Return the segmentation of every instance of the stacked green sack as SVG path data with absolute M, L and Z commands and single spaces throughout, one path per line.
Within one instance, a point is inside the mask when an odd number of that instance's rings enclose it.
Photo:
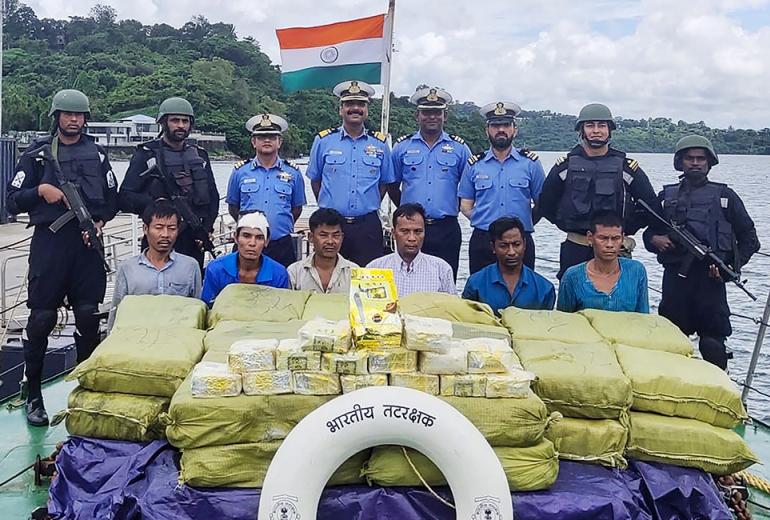
M 546 403 L 549 411 L 562 413 L 565 418 L 549 425 L 545 436 L 556 445 L 560 458 L 623 468 L 627 465 L 624 455 L 629 426 L 628 413 L 632 398 L 630 382 L 624 374 L 611 348 L 582 315 L 557 311 L 535 311 L 510 307 L 502 312 L 502 321 L 512 335 L 514 349 L 525 368 L 539 376 L 533 385 L 534 392 Z
M 235 321 L 250 322 L 256 319 L 265 322 L 283 322 L 302 319 L 306 304 L 311 295 L 311 292 L 274 288 L 252 284 L 232 284 L 225 287 L 216 298 L 213 306 L 208 315 L 208 322 L 209 328 L 214 328 L 220 321 Z
M 144 441 L 165 438 L 165 428 L 159 417 L 167 411 L 171 397 L 204 354 L 203 342 L 207 308 L 200 300 L 175 296 L 148 296 L 128 296 L 119 304 L 112 332 L 95 350 L 89 359 L 77 366 L 67 379 L 77 379 L 79 384 L 70 395 L 67 409 L 55 416 L 54 422 L 65 420 L 68 432 L 73 435 L 131 441 Z
M 675 325 L 663 316 L 629 312 L 614 312 L 592 309 L 586 309 L 578 312 L 588 319 L 592 327 L 608 342 L 614 344 L 622 344 L 652 350 L 669 352 L 691 357 L 693 350 L 692 344 L 686 335 Z
M 500 327 L 500 323 L 491 309 L 488 305 L 463 299 L 456 296 L 444 293 L 423 293 L 413 293 L 404 297 L 399 300 L 399 305 L 402 313 L 422 317 L 439 318 L 454 322 Z
M 320 318 L 336 321 L 349 320 L 349 295 L 345 293 L 321 294 L 313 293 L 307 301 L 302 316 L 302 320 L 310 320 Z
M 617 357 L 624 371 L 631 381 L 633 394 L 630 437 L 627 449 L 628 457 L 699 468 L 718 475 L 728 474 L 744 469 L 758 460 L 733 428 L 748 418 L 737 388 L 724 371 L 706 361 L 664 351 L 656 351 L 616 344 Z

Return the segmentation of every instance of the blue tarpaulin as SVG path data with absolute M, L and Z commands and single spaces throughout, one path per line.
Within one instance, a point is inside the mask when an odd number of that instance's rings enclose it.
M 57 460 L 58 474 L 50 488 L 49 513 L 55 520 L 132 520 L 136 518 L 148 520 L 228 518 L 234 520 L 255 520 L 261 490 L 225 488 L 203 489 L 177 484 L 179 452 L 163 440 L 146 443 L 111 441 L 72 437 L 65 444 Z M 554 518 L 565 520 L 654 520 L 693 519 L 732 520 L 731 515 L 721 499 L 711 477 L 702 471 L 665 465 L 633 461 L 626 471 L 561 460 L 558 481 L 547 491 L 512 494 L 516 518 L 523 520 Z M 318 520 L 425 520 L 454 519 L 454 512 L 424 489 L 400 487 L 390 488 L 359 486 L 326 488 L 321 498 L 318 514 Z M 442 487 L 439 491 L 445 498 L 450 498 L 448 489 Z

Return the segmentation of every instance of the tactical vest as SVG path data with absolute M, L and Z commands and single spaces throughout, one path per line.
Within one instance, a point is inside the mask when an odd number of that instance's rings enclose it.
M 578 154 L 569 155 L 564 186 L 564 190 L 557 209 L 557 219 L 558 227 L 565 231 L 584 232 L 590 228 L 591 215 L 598 210 L 607 210 L 615 212 L 623 218 L 626 213 L 626 208 L 630 208 L 630 196 L 627 191 L 623 175 L 624 155 L 609 155 L 590 159 Z
M 699 240 L 710 247 L 724 260 L 729 263 L 733 260 L 737 245 L 732 225 L 724 215 L 728 200 L 724 188 L 724 184 L 709 182 L 702 186 L 681 190 L 680 184 L 666 185 L 663 190 L 663 209 L 665 217 L 676 224 L 683 225 Z M 661 254 L 661 262 L 670 263 L 681 260 L 682 256 L 687 253 L 677 247 L 671 254 Z
M 210 202 L 208 177 L 204 160 L 198 153 L 198 149 L 194 146 L 187 145 L 179 152 L 164 145 L 159 148 L 162 157 L 157 158 L 162 163 L 167 175 L 172 177 L 179 188 L 181 194 L 187 197 L 193 206 L 208 206 Z M 170 193 L 163 196 L 170 196 Z

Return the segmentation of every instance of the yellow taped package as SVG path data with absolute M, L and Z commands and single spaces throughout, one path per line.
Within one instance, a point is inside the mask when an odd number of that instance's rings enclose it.
M 461 342 L 454 342 L 453 346 L 445 352 L 430 352 L 424 351 L 419 353 L 419 362 L 420 372 L 427 374 L 443 375 L 464 374 L 468 372 L 468 353 Z
M 365 375 L 341 375 L 340 379 L 343 393 L 348 393 L 363 388 L 374 386 L 388 386 L 388 376 L 385 374 L 367 374 Z
M 461 342 L 467 351 L 486 352 L 505 352 L 512 351 L 512 348 L 509 339 L 494 338 L 488 337 L 471 337 L 473 338 L 462 339 Z
M 365 351 L 354 351 L 343 354 L 333 353 L 323 353 L 321 359 L 321 370 L 323 371 L 349 375 L 359 375 L 368 373 L 367 366 L 368 356 Z
M 275 370 L 275 350 L 278 345 L 278 341 L 274 339 L 245 339 L 234 342 L 231 346 L 228 352 L 228 365 L 231 371 L 237 373 L 253 372 L 260 371 Z
M 400 346 L 402 341 L 402 325 L 398 307 L 397 291 L 393 277 L 393 272 L 389 269 L 376 269 L 354 268 L 352 272 L 349 307 L 350 324 L 353 332 L 356 348 L 371 349 L 394 347 Z
M 468 374 L 499 374 L 507 372 L 511 368 L 516 367 L 518 360 L 514 352 L 511 350 L 507 352 L 490 352 L 470 351 L 467 355 Z
M 531 392 L 530 386 L 532 381 L 536 380 L 536 376 L 534 373 L 514 368 L 510 368 L 505 374 L 489 374 L 486 378 L 486 390 L 485 397 L 490 398 L 524 398 L 529 396 Z
M 299 331 L 298 336 L 301 350 L 342 353 L 347 352 L 350 348 L 351 341 L 349 324 L 345 321 L 333 321 L 319 318 L 308 321 Z
M 391 374 L 389 377 L 389 384 L 392 386 L 397 386 L 415 389 L 432 395 L 439 395 L 440 385 L 439 376 L 427 374 Z
M 304 371 L 293 372 L 294 393 L 304 395 L 335 395 L 341 393 L 340 379 L 338 374 L 326 372 Z
M 201 362 L 196 365 L 192 372 L 192 397 L 199 398 L 230 397 L 239 395 L 241 393 L 242 383 L 241 375 L 230 371 L 227 364 L 223 363 L 209 362 Z
M 406 314 L 403 316 L 404 322 L 404 345 L 407 349 L 419 351 L 440 352 L 446 351 L 450 346 L 449 344 L 452 339 L 453 330 L 451 322 L 445 319 L 415 316 Z
M 278 351 L 276 361 L 276 369 L 281 370 L 304 371 L 321 371 L 321 359 L 322 353 L 315 351 L 305 351 L 297 350 L 286 352 Z
M 369 351 L 368 365 L 369 373 L 374 374 L 384 374 L 407 373 L 416 372 L 418 367 L 417 360 L 417 352 L 399 348 L 397 349 L 388 349 L 380 351 Z
M 246 395 L 275 395 L 292 393 L 293 389 L 292 384 L 292 373 L 288 370 L 279 370 L 277 371 L 270 371 L 248 372 L 242 374 L 242 382 L 243 390 Z
M 487 375 L 442 375 L 440 378 L 440 395 L 445 396 L 470 397 L 486 397 L 486 393 Z

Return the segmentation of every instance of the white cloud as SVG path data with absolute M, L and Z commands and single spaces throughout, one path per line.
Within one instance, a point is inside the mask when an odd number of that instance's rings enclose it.
M 704 120 L 711 125 L 761 128 L 770 126 L 770 106 L 764 96 L 770 79 L 770 27 L 742 27 L 735 13 L 760 12 L 770 21 L 770 0 L 599 0 L 574 2 L 569 0 L 486 0 L 479 2 L 426 0 L 415 2 L 400 0 L 397 5 L 396 40 L 392 86 L 397 95 L 410 95 L 418 83 L 433 83 L 445 87 L 460 101 L 471 100 L 481 105 L 497 98 L 516 101 L 530 109 L 546 109 L 575 114 L 583 104 L 597 100 L 608 104 L 616 114 L 626 117 L 666 117 L 691 121 Z M 384 12 L 386 0 L 325 0 L 321 9 L 318 0 L 232 0 L 213 7 L 209 0 L 194 0 L 171 3 L 158 0 L 111 1 L 121 18 L 134 18 L 146 23 L 167 23 L 178 27 L 199 13 L 214 21 L 233 23 L 241 36 L 253 35 L 273 60 L 280 62 L 274 28 L 279 27 L 316 25 Z M 97 0 L 73 0 L 62 4 L 43 0 L 27 0 L 41 17 L 84 16 Z

